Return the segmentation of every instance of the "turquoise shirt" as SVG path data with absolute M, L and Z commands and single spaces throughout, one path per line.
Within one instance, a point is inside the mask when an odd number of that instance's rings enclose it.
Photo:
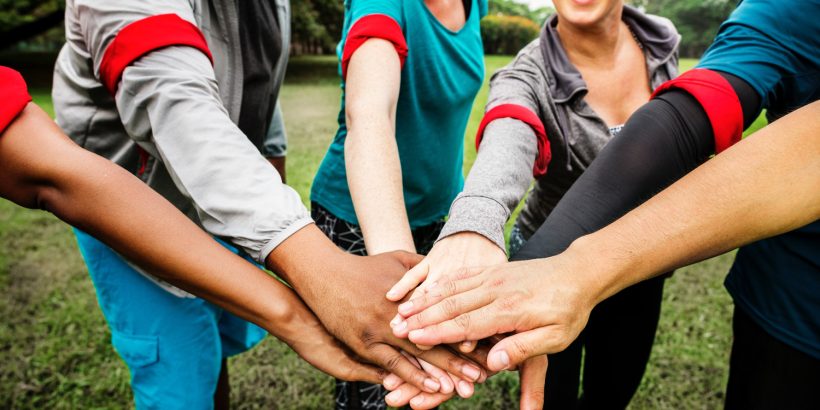
M 353 25 L 366 16 L 385 15 L 396 21 L 406 40 L 408 51 L 401 73 L 401 84 L 397 105 L 395 134 L 401 165 L 404 198 L 411 229 L 427 225 L 444 218 L 451 203 L 464 186 L 462 169 L 464 133 L 474 99 L 482 83 L 484 75 L 483 49 L 479 23 L 487 8 L 486 0 L 473 0 L 469 15 L 463 28 L 456 32 L 445 28 L 427 8 L 423 0 L 347 0 L 343 33 L 337 52 L 340 62 L 349 31 Z M 345 122 L 344 83 L 342 78 L 341 109 L 338 118 L 339 127 L 314 180 L 310 199 L 345 221 L 358 224 L 348 185 L 345 165 L 344 148 L 347 131 Z
M 759 94 L 769 119 L 773 120 L 820 98 L 820 0 L 744 0 L 721 27 L 714 42 L 699 62 L 698 67 L 730 73 L 748 82 Z M 804 227 L 741 247 L 725 283 L 737 307 L 741 309 L 769 334 L 790 346 L 820 360 L 820 221 L 816 221 Z

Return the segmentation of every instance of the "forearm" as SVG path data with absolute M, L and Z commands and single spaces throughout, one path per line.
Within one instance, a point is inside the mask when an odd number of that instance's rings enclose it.
M 415 251 L 404 201 L 401 164 L 395 134 L 395 114 L 400 84 L 400 65 L 392 45 L 384 40 L 371 39 L 359 48 L 349 63 L 346 81 L 346 121 L 348 132 L 345 143 L 345 163 L 349 188 L 356 214 L 363 233 L 368 254 L 376 254 L 394 250 Z
M 372 120 L 349 133 L 345 145 L 345 161 L 349 188 L 354 207 L 365 241 L 368 254 L 376 254 L 394 250 L 415 251 L 404 201 L 401 166 L 392 126 L 385 121 Z
M 517 205 L 526 193 L 532 180 L 532 171 L 537 153 L 536 133 L 526 124 L 516 119 L 504 118 L 491 122 L 486 128 L 476 160 L 466 180 L 464 189 L 451 206 L 449 218 L 440 236 L 440 240 L 456 233 L 468 231 L 479 233 L 492 241 L 502 249 L 505 249 L 503 231 L 504 225 Z
M 274 278 L 223 248 L 161 197 L 123 169 L 77 146 L 67 139 L 43 111 L 31 104 L 0 138 L 0 164 L 4 176 L 0 186 L 0 193 L 23 206 L 41 208 L 51 212 L 61 219 L 97 237 L 128 259 L 155 275 L 227 309 L 232 312 L 265 328 L 277 336 L 285 338 L 298 323 L 293 320 L 307 311 L 293 292 Z
M 592 258 L 580 256 L 592 265 L 585 268 L 590 272 L 601 272 L 596 281 L 602 284 L 601 295 L 605 297 L 633 284 L 666 271 L 714 256 L 743 245 L 801 227 L 820 218 L 820 139 L 815 135 L 820 127 L 820 103 L 815 102 L 775 122 L 709 161 L 647 202 L 605 228 L 573 243 L 568 253 L 575 255 L 596 255 Z
M 121 119 L 130 136 L 151 154 L 161 160 L 179 191 L 189 197 L 205 230 L 212 235 L 226 239 L 262 263 L 269 252 L 296 230 L 310 222 L 307 210 L 294 190 L 283 184 L 271 165 L 231 120 L 220 99 L 213 71 L 206 57 L 196 50 L 183 47 L 168 47 L 148 54 L 125 69 L 116 99 Z

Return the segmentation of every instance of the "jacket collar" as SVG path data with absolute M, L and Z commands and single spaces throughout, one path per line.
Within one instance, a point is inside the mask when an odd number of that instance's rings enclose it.
M 556 28 L 558 20 L 556 13 L 546 23 L 541 33 L 540 39 L 542 55 L 547 66 L 547 72 L 551 74 L 550 91 L 555 103 L 564 103 L 572 99 L 580 92 L 583 96 L 587 91 L 587 86 L 580 73 L 570 61 L 562 44 Z M 643 47 L 646 60 L 648 73 L 651 78 L 656 70 L 667 62 L 674 56 L 680 40 L 679 36 L 670 23 L 664 24 L 664 20 L 657 17 L 647 15 L 630 6 L 625 5 L 623 10 L 622 19 L 629 27 Z

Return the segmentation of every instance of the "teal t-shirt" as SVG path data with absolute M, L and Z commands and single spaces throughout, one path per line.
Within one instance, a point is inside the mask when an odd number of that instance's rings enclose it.
M 349 31 L 361 19 L 371 16 L 388 16 L 398 24 L 405 39 L 408 51 L 401 72 L 401 82 L 396 114 L 395 134 L 401 165 L 404 198 L 411 228 L 424 226 L 445 218 L 451 203 L 463 187 L 463 145 L 465 129 L 474 99 L 482 83 L 484 75 L 483 49 L 479 23 L 487 8 L 486 0 L 473 0 L 464 27 L 455 32 L 443 26 L 427 8 L 423 0 L 347 0 L 342 40 L 337 50 L 340 63 Z M 348 185 L 345 165 L 344 148 L 347 131 L 345 122 L 344 83 L 342 78 L 341 109 L 338 118 L 339 127 L 314 180 L 310 199 L 345 221 L 358 224 Z
M 714 42 L 699 62 L 698 67 L 727 72 L 747 81 L 761 96 L 761 104 L 771 121 L 820 98 L 820 0 L 744 0 L 721 27 Z M 772 336 L 792 347 L 816 358 L 820 358 L 820 221 L 815 221 L 807 226 L 744 246 L 739 250 L 725 284 L 736 305 Z

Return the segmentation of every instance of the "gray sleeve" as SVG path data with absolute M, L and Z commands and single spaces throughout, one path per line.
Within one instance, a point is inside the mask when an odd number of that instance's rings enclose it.
M 274 248 L 292 234 L 312 221 L 298 194 L 282 182 L 275 170 L 231 120 L 220 99 L 213 69 L 207 57 L 195 48 L 175 46 L 154 51 L 144 56 L 125 69 L 116 96 L 116 102 L 123 123 L 130 136 L 152 155 L 162 159 L 179 191 L 191 199 L 204 228 L 211 234 L 231 241 L 261 263 Z
M 286 156 L 287 152 L 287 138 L 285 125 L 280 103 L 277 101 L 273 114 L 271 123 L 263 143 L 262 152 L 266 158 L 276 158 Z
M 532 181 L 532 171 L 538 151 L 537 136 L 530 126 L 519 120 L 510 118 L 500 118 L 487 125 L 475 162 L 466 180 L 463 192 L 459 194 L 451 206 L 449 218 L 438 239 L 460 232 L 469 231 L 479 233 L 494 242 L 502 249 L 506 249 L 503 234 L 504 225 L 517 205 L 524 196 Z M 537 40 L 522 50 L 512 63 L 495 73 L 491 79 L 487 111 L 501 104 L 514 104 L 522 106 L 537 114 L 541 111 L 537 91 L 546 92 L 545 78 L 540 64 L 540 57 Z

